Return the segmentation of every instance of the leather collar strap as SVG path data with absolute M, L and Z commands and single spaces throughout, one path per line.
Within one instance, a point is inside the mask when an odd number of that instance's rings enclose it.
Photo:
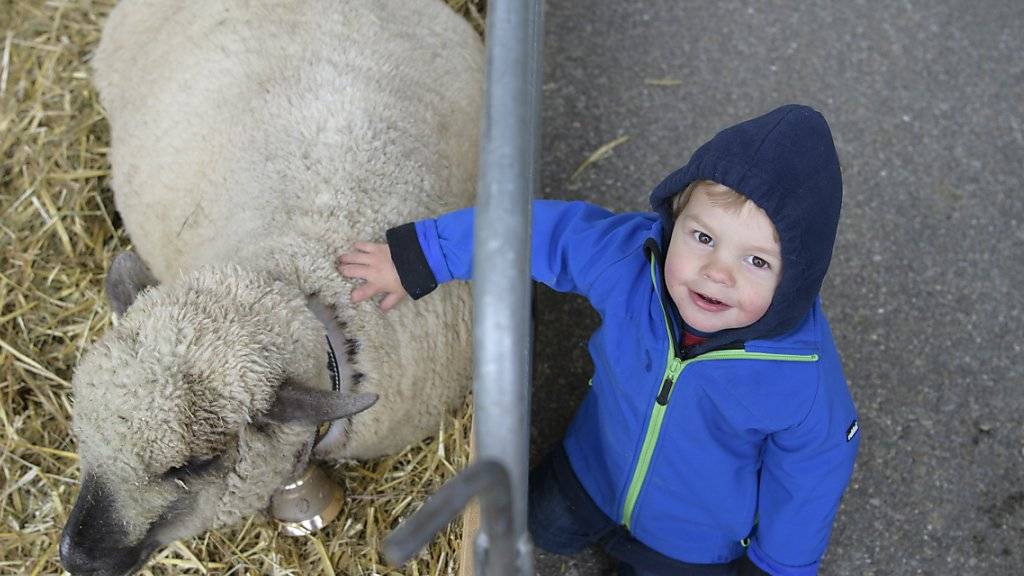
M 328 359 L 327 367 L 329 372 L 332 391 L 340 393 L 341 379 L 336 350 L 345 340 L 339 330 L 334 313 L 314 295 L 309 295 L 306 300 L 306 305 L 324 327 L 326 332 L 327 353 Z M 322 423 L 315 433 L 311 451 L 316 446 L 340 420 Z
M 271 513 L 278 522 L 282 533 L 293 536 L 308 535 L 318 530 L 337 516 L 343 505 L 343 493 L 340 486 L 334 482 L 318 467 L 310 462 L 313 451 L 321 441 L 333 431 L 336 435 L 342 432 L 332 430 L 339 421 L 321 423 L 314 433 L 313 438 L 296 464 L 295 478 L 277 490 L 271 498 Z M 307 307 L 324 326 L 326 333 L 328 364 L 332 390 L 336 393 L 341 393 L 341 376 L 336 353 L 337 346 L 345 341 L 332 311 L 313 295 L 306 297 Z
M 338 370 L 338 366 L 336 354 L 334 347 L 332 345 L 330 338 L 325 335 L 325 338 L 327 342 L 328 362 L 327 366 L 329 371 L 333 392 L 340 392 L 340 376 Z

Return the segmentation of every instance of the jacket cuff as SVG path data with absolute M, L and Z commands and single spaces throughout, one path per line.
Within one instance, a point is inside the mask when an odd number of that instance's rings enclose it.
M 393 261 L 403 287 L 412 299 L 416 300 L 432 292 L 438 284 L 421 247 L 418 240 L 415 223 L 407 223 L 387 230 L 386 237 Z
M 751 560 L 748 555 L 744 554 L 739 560 L 738 571 L 738 576 L 770 576 L 770 574 L 762 569 Z
M 751 562 L 760 569 L 762 574 L 767 574 L 771 576 L 816 576 L 820 560 L 807 565 L 798 566 L 794 566 L 782 564 L 770 558 L 760 547 L 755 536 L 747 550 L 746 560 Z

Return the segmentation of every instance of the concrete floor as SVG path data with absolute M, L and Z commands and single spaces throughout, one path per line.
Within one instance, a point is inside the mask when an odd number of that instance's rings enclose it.
M 859 414 L 863 440 L 857 467 L 834 529 L 821 575 L 1018 575 L 1024 573 L 1024 382 L 1021 365 L 1024 259 L 1024 5 L 1014 0 L 909 2 L 823 1 L 706 2 L 595 0 L 587 2 L 550 0 L 546 3 L 542 196 L 593 201 L 616 210 L 645 210 L 649 190 L 719 129 L 788 102 L 810 103 L 829 119 L 844 170 L 845 202 L 835 254 L 823 295 Z M 591 370 L 584 342 L 598 321 L 584 300 L 539 289 L 531 451 L 536 456 L 558 441 L 583 393 Z M 613 570 L 601 554 L 588 553 L 572 558 L 538 558 L 538 574 L 603 574 Z M 594 150 L 622 135 L 630 139 L 572 181 L 569 176 Z

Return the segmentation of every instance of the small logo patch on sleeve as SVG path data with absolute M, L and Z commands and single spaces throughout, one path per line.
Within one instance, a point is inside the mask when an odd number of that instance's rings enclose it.
M 854 420 L 847 430 L 846 439 L 848 443 L 855 437 L 859 430 L 859 426 L 857 420 Z

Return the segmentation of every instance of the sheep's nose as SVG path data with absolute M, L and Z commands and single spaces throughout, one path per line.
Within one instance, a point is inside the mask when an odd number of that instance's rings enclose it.
M 74 537 L 66 527 L 60 541 L 59 550 L 60 559 L 65 569 L 74 576 L 102 576 L 118 574 L 127 574 L 143 564 L 148 557 L 153 548 L 145 546 L 137 546 L 126 548 L 97 548 L 91 545 L 88 538 L 81 540 Z
M 62 562 L 67 571 L 77 576 L 100 574 L 119 574 L 125 572 L 139 560 L 139 546 L 126 545 L 126 536 L 120 526 L 109 490 L 92 475 L 83 475 L 80 492 L 61 535 L 59 554 Z
M 83 549 L 75 544 L 70 534 L 69 535 L 66 529 L 61 538 L 59 549 L 59 553 L 62 564 L 67 571 L 76 576 L 85 576 L 102 570 L 105 563 L 100 559 L 92 557 Z
M 72 510 L 67 523 L 62 531 L 59 548 L 59 554 L 63 565 L 67 571 L 77 576 L 81 574 L 91 574 L 101 570 L 104 563 L 102 555 L 96 553 L 98 541 L 95 537 L 95 530 L 90 530 L 89 513 L 95 505 L 94 496 L 94 484 L 87 479 L 83 484 L 84 497 L 80 496 L 78 501 Z

